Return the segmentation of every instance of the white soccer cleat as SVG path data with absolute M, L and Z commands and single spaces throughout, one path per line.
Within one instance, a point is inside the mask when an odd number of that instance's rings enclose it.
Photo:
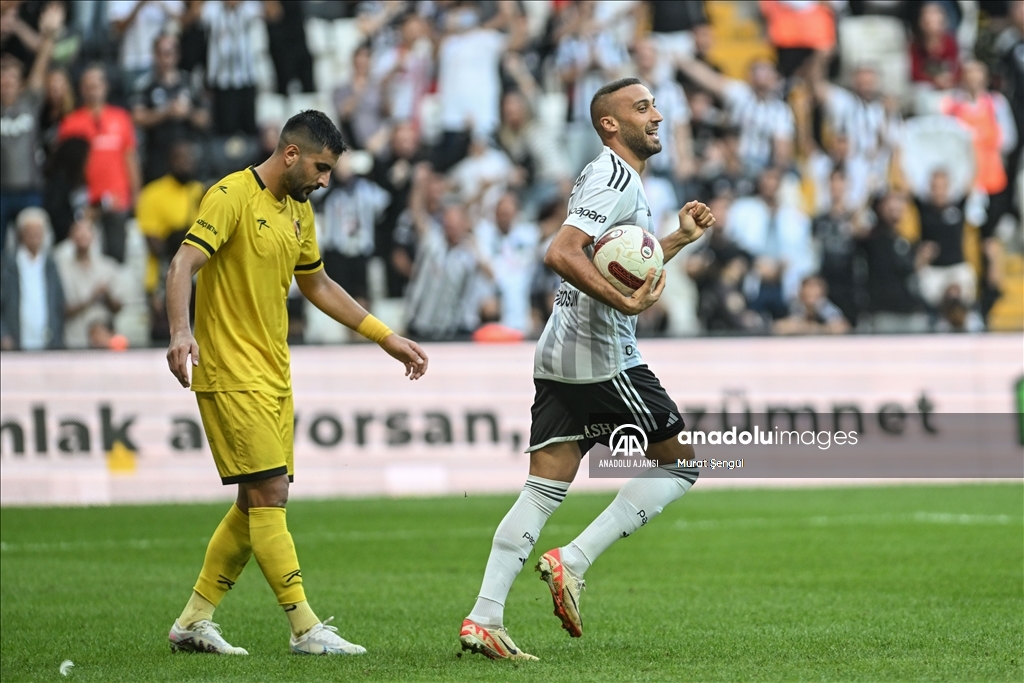
M 335 618 L 333 616 L 299 636 L 292 636 L 290 640 L 290 646 L 293 653 L 302 654 L 325 655 L 360 655 L 366 653 L 366 649 L 359 645 L 351 643 L 337 635 L 337 627 L 327 625 Z
M 208 620 L 200 620 L 184 629 L 176 619 L 168 635 L 172 652 L 196 652 L 216 654 L 239 655 L 248 655 L 247 649 L 233 646 L 226 641 L 221 634 L 219 625 Z

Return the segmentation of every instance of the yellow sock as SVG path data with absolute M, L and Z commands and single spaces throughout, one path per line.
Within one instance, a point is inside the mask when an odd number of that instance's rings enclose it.
M 189 600 L 181 615 L 178 619 L 178 623 L 181 627 L 186 628 L 199 621 L 204 620 L 212 620 L 215 605 L 194 590 Z
M 288 617 L 293 634 L 297 636 L 307 632 L 320 621 L 310 607 L 307 601 L 303 601 L 292 605 L 282 605 Z
M 262 508 L 250 508 L 250 534 L 254 555 L 268 583 L 277 597 L 279 604 L 286 609 L 294 606 L 294 612 L 298 613 L 300 623 L 305 624 L 312 613 L 307 604 L 302 583 L 301 573 L 292 537 L 287 528 L 285 508 L 275 507 L 264 507 Z M 295 622 L 288 611 L 294 629 Z M 306 630 L 317 623 L 313 615 L 314 622 Z
M 186 627 L 202 619 L 211 619 L 214 610 L 228 590 L 232 588 L 252 554 L 249 530 L 249 518 L 233 504 L 212 536 L 208 546 L 203 566 L 191 597 L 179 620 L 181 626 Z

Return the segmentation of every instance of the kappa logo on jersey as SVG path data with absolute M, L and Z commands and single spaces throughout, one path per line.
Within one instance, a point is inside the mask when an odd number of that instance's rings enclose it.
M 301 242 L 301 225 L 299 220 L 294 220 L 293 222 L 295 235 L 297 240 Z
M 574 214 L 586 218 L 593 220 L 601 225 L 606 222 L 607 216 L 599 214 L 595 211 L 580 207 L 578 207 L 572 211 L 570 215 Z
M 222 193 L 227 194 L 227 187 L 223 185 L 219 185 L 217 189 L 221 191 Z

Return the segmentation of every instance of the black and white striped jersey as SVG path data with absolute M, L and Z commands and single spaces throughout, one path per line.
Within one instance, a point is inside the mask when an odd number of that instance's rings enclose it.
M 540 337 L 535 353 L 534 377 L 570 383 L 595 383 L 610 379 L 628 368 L 643 364 L 636 342 L 636 317 L 626 315 L 590 297 L 563 279 L 555 298 L 553 311 Z M 616 225 L 636 225 L 654 233 L 650 210 L 639 174 L 607 146 L 602 153 L 587 166 L 576 181 L 569 202 L 565 223 L 583 231 L 595 239 Z M 593 245 L 587 247 L 588 256 L 592 256 Z

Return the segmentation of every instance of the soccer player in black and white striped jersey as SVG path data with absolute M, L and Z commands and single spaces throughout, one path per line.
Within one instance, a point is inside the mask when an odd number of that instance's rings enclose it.
M 693 460 L 693 447 L 681 445 L 675 437 L 684 427 L 678 408 L 641 357 L 636 342 L 636 316 L 656 302 L 665 287 L 665 274 L 656 282 L 652 268 L 645 282 L 629 298 L 621 294 L 598 272 L 592 260 L 595 239 L 616 225 L 638 225 L 651 231 L 651 215 L 640 177 L 647 160 L 663 148 L 657 132 L 663 119 L 648 88 L 634 77 L 609 83 L 598 90 L 590 103 L 591 121 L 604 143 L 603 151 L 587 166 L 577 180 L 569 200 L 568 215 L 547 251 L 544 263 L 563 278 L 552 313 L 538 342 L 534 367 L 536 395 L 532 411 L 529 476 L 521 494 L 496 531 L 479 596 L 459 635 L 463 648 L 493 658 L 536 659 L 516 647 L 503 626 L 503 609 L 510 586 L 532 551 L 546 521 L 563 500 L 585 454 L 612 430 L 592 432 L 591 415 L 613 414 L 645 433 L 649 445 L 645 457 L 665 464 L 625 484 L 614 501 L 569 545 L 543 553 L 536 567 L 549 587 L 562 625 L 574 638 L 582 635 L 579 601 L 585 571 L 615 541 L 630 535 L 686 492 L 696 480 L 697 469 L 678 467 L 678 460 Z M 699 238 L 715 221 L 708 207 L 692 200 L 679 213 L 679 228 L 660 240 L 666 262 L 675 256 L 683 246 Z

